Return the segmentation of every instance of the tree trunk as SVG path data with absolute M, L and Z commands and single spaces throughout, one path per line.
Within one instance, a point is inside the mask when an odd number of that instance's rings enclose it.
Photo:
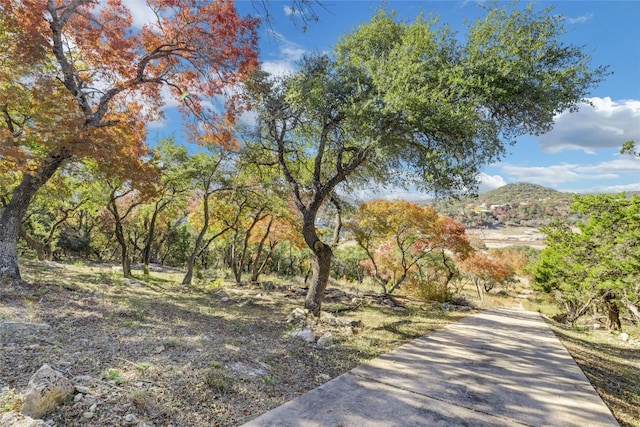
M 18 264 L 17 251 L 17 243 L 19 236 L 20 226 L 32 199 L 38 190 L 45 184 L 70 156 L 66 149 L 60 149 L 59 152 L 53 152 L 48 155 L 41 166 L 32 174 L 27 173 L 23 174 L 22 180 L 18 186 L 13 190 L 11 199 L 0 216 L 0 277 L 15 281 L 20 281 L 21 277 Z
M 313 250 L 315 255 L 312 264 L 313 272 L 308 292 L 305 301 L 305 308 L 309 310 L 316 317 L 320 316 L 321 308 L 330 273 L 332 253 L 330 246 L 327 245 L 318 240 L 314 245 Z
M 203 201 L 203 225 L 195 241 L 193 250 L 189 257 L 187 266 L 187 270 L 182 282 L 182 286 L 187 286 L 191 285 L 192 280 L 193 276 L 193 271 L 196 259 L 199 253 L 205 235 L 209 226 L 209 193 L 205 193 Z
M 47 258 L 47 252 L 45 246 L 30 236 L 22 226 L 20 228 L 19 235 L 26 243 L 28 247 L 35 251 L 38 261 L 51 260 Z
M 149 221 L 149 225 L 146 238 L 144 247 L 142 251 L 143 263 L 143 268 L 148 272 L 148 267 L 152 257 L 152 245 L 155 233 L 155 228 L 157 220 L 158 214 L 160 210 L 157 203 L 151 217 Z
M 479 280 L 475 279 L 474 282 L 474 283 L 476 287 L 478 298 L 481 301 L 483 301 L 483 288 Z
M 612 290 L 608 290 L 603 293 L 603 298 L 607 312 L 607 325 L 608 329 L 612 330 L 621 330 L 621 322 L 619 316 L 619 309 L 615 301 L 615 294 Z
M 640 323 L 640 310 L 630 301 L 625 298 L 621 298 L 621 302 L 629 311 L 632 315 L 635 320 L 636 323 Z
M 121 262 L 123 270 L 123 276 L 127 278 L 131 278 L 131 270 L 126 239 L 124 235 L 124 231 L 122 221 L 114 195 L 112 191 L 109 202 L 110 206 L 109 210 L 114 218 L 115 226 L 115 233 L 116 239 L 120 246 L 121 258 Z
M 262 263 L 259 262 L 262 254 L 265 242 L 269 235 L 274 220 L 274 216 L 271 216 L 265 233 L 261 238 L 258 244 L 253 265 L 252 264 L 251 278 L 251 282 L 257 282 L 260 273 L 264 267 L 268 259 L 271 252 L 267 255 Z

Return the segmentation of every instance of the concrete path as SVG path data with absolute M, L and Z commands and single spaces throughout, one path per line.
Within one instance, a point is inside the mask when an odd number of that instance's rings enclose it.
M 349 372 L 247 423 L 246 427 L 279 426 L 329 426 L 338 427 L 388 426 L 403 427 L 428 426 L 540 426 L 578 427 L 619 426 L 613 416 L 564 347 L 537 313 L 516 309 L 494 309 L 473 315 L 405 345 Z

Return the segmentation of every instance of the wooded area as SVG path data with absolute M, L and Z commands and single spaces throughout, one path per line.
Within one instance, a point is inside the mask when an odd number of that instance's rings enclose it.
M 441 299 L 451 297 L 450 282 L 460 276 L 473 277 L 479 294 L 515 274 L 471 247 L 461 224 L 430 209 L 400 202 L 370 202 L 358 208 L 348 196 L 351 190 L 381 183 L 417 187 L 440 195 L 473 193 L 481 166 L 501 158 L 506 146 L 522 134 L 541 134 L 552 127 L 554 113 L 573 108 L 606 73 L 605 67 L 591 68 L 588 55 L 580 48 L 559 43 L 563 22 L 548 12 L 526 7 L 486 8 L 486 16 L 469 24 L 464 42 L 436 19 L 419 16 L 414 22 L 401 22 L 384 9 L 339 41 L 331 53 L 307 56 L 293 75 L 275 77 L 259 71 L 256 50 L 256 19 L 237 16 L 231 2 L 205 2 L 194 8 L 187 2 L 157 0 L 150 3 L 158 18 L 154 26 L 133 27 L 129 11 L 118 2 L 99 8 L 91 1 L 56 2 L 2 0 L 1 9 L 2 39 L 8 47 L 1 69 L 3 122 L 0 167 L 0 272 L 5 279 L 20 280 L 18 249 L 27 247 L 43 260 L 74 258 L 120 261 L 125 278 L 131 275 L 131 263 L 140 263 L 147 273 L 152 263 L 184 267 L 184 286 L 209 267 L 230 268 L 238 284 L 248 277 L 255 282 L 264 271 L 309 277 L 306 308 L 319 315 L 325 288 L 331 274 L 358 281 L 367 273 L 389 294 L 407 282 L 409 289 L 442 286 Z M 200 148 L 194 153 L 172 140 L 148 141 L 144 123 L 160 116 L 169 94 L 176 100 L 190 139 Z M 237 124 L 238 115 L 250 107 L 256 114 L 256 124 Z M 224 95 L 224 105 L 210 107 L 210 99 Z M 348 239 L 357 242 L 355 247 L 340 247 Z

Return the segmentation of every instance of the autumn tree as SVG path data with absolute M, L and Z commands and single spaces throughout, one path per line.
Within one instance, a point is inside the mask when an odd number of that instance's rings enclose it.
M 126 158 L 139 158 L 145 154 L 145 123 L 158 118 L 166 97 L 174 97 L 192 130 L 197 130 L 200 140 L 224 144 L 232 139 L 231 127 L 242 106 L 231 92 L 256 65 L 256 19 L 239 17 L 231 1 L 148 0 L 150 21 L 140 28 L 133 26 L 130 12 L 121 0 L 111 0 L 107 3 L 90 0 L 0 0 L 0 37 L 5 48 L 0 69 L 0 95 L 1 127 L 0 162 L 3 168 L 19 168 L 23 173 L 0 217 L 0 275 L 13 279 L 20 279 L 16 250 L 20 224 L 31 201 L 38 190 L 70 159 L 88 157 L 103 163 L 116 164 Z M 225 94 L 227 100 L 222 109 L 207 108 L 208 101 Z
M 626 309 L 634 321 L 639 321 L 640 287 L 638 280 L 640 274 L 640 197 L 634 196 L 602 194 L 576 197 L 572 210 L 581 213 L 587 219 L 577 223 L 578 233 L 560 222 L 553 223 L 542 229 L 546 237 L 546 246 L 533 270 L 533 289 L 554 294 L 566 312 L 568 321 L 573 322 L 596 308 L 605 314 L 607 327 L 620 330 L 620 303 Z
M 473 192 L 483 165 L 498 160 L 505 153 L 505 145 L 523 134 L 540 134 L 551 129 L 554 116 L 563 110 L 575 110 L 591 85 L 597 83 L 606 72 L 601 68 L 591 69 L 588 56 L 581 48 L 561 43 L 562 19 L 547 9 L 537 12 L 531 6 L 521 9 L 514 5 L 504 8 L 487 9 L 484 17 L 469 24 L 464 44 L 447 27 L 422 16 L 410 23 L 400 22 L 384 11 L 378 11 L 372 19 L 341 39 L 331 54 L 310 56 L 304 60 L 295 74 L 278 78 L 258 74 L 248 85 L 254 106 L 259 109 L 259 134 L 252 146 L 264 165 L 276 166 L 292 192 L 296 206 L 303 220 L 302 235 L 314 255 L 313 278 L 304 305 L 315 314 L 319 314 L 330 271 L 332 249 L 318 234 L 315 223 L 319 209 L 342 183 L 375 181 L 387 184 L 412 185 L 434 193 Z
M 474 250 L 467 259 L 462 262 L 460 266 L 464 276 L 475 285 L 478 298 L 483 301 L 484 293 L 488 292 L 496 286 L 509 284 L 513 277 L 514 271 L 505 263 L 501 260 L 492 257 L 480 250 Z
M 430 206 L 421 207 L 411 202 L 400 201 L 373 200 L 362 204 L 354 216 L 352 229 L 357 243 L 366 253 L 367 259 L 364 265 L 371 275 L 381 287 L 384 294 L 392 293 L 414 272 L 418 272 L 426 260 L 435 254 L 443 255 L 447 252 L 457 257 L 464 258 L 471 249 L 462 226 L 449 218 L 441 216 Z

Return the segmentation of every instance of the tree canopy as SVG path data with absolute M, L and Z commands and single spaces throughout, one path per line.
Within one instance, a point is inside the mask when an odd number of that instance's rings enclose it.
M 565 309 L 570 321 L 574 321 L 594 307 L 603 308 L 608 317 L 608 327 L 620 328 L 616 303 L 621 301 L 632 313 L 637 313 L 637 307 L 640 300 L 640 286 L 637 281 L 640 275 L 640 197 L 636 196 L 628 197 L 623 194 L 617 195 L 592 195 L 577 197 L 572 208 L 585 216 L 586 220 L 577 224 L 577 232 L 562 224 L 556 223 L 542 229 L 547 238 L 547 246 L 541 253 L 539 262 L 534 267 L 534 287 L 539 290 L 556 294 L 559 302 Z
M 481 166 L 499 159 L 504 153 L 506 145 L 524 133 L 539 134 L 551 129 L 555 113 L 576 108 L 591 86 L 598 83 L 607 71 L 603 67 L 591 68 L 589 56 L 579 47 L 562 45 L 560 37 L 563 33 L 562 20 L 546 10 L 536 12 L 531 6 L 521 10 L 512 4 L 505 9 L 489 8 L 485 17 L 469 25 L 466 41 L 457 40 L 447 26 L 421 16 L 409 23 L 398 21 L 393 14 L 380 9 L 372 19 L 341 39 L 330 54 L 308 56 L 293 75 L 275 78 L 260 73 L 247 85 L 253 106 L 259 111 L 259 132 L 254 141 L 247 144 L 264 165 L 277 166 L 283 179 L 292 189 L 296 206 L 303 217 L 303 236 L 316 257 L 313 281 L 306 306 L 318 314 L 329 271 L 331 251 L 315 232 L 315 219 L 320 206 L 342 183 L 376 181 L 387 184 L 413 185 L 434 193 L 455 193 L 474 192 Z
M 184 115 L 189 134 L 196 140 L 207 143 L 232 144 L 234 120 L 242 106 L 232 91 L 257 64 L 255 19 L 239 17 L 230 1 L 150 0 L 146 3 L 153 12 L 151 21 L 140 28 L 133 26 L 130 12 L 121 0 L 113 0 L 103 3 L 92 0 L 20 0 L 0 0 L 0 38 L 8 48 L 4 51 L 0 65 L 0 109 L 2 113 L 0 131 L 0 170 L 17 169 L 24 172 L 0 218 L 0 274 L 20 279 L 15 246 L 20 223 L 34 194 L 70 158 L 89 157 L 114 169 L 138 161 L 146 154 L 145 127 L 147 122 L 159 118 L 166 99 L 173 98 Z M 208 102 L 223 95 L 227 97 L 223 108 L 207 108 Z

